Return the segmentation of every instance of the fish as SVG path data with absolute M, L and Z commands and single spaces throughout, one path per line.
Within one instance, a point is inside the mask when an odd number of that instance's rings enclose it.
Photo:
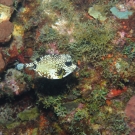
M 73 62 L 72 57 L 68 54 L 50 54 L 39 58 L 39 59 L 33 62 L 24 64 L 22 63 L 17 64 L 16 68 L 17 70 L 21 70 L 25 68 L 31 68 L 29 69 L 33 70 L 38 73 L 39 76 L 44 77 L 48 79 L 61 79 L 67 76 L 73 72 L 77 69 L 77 67 Z

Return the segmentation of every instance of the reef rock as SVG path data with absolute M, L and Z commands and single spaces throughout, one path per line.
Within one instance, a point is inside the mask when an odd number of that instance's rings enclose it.
M 8 21 L 2 21 L 4 22 L 0 23 L 0 34 L 1 32 L 0 37 L 0 42 L 4 43 L 5 42 L 9 41 L 11 37 L 12 32 L 14 27 L 12 23 Z
M 132 96 L 130 100 L 128 102 L 125 109 L 125 113 L 128 118 L 129 119 L 128 124 L 131 130 L 131 131 L 130 135 L 131 135 L 135 134 L 135 123 L 134 125 L 135 121 L 135 96 Z
M 8 69 L 6 74 L 4 80 L 3 79 L 0 83 L 0 97 L 2 97 L 4 95 L 12 96 L 14 95 L 18 95 L 22 93 L 27 90 L 29 90 L 28 84 L 25 82 L 25 78 L 24 74 L 19 71 L 15 69 L 11 68 L 12 69 Z
M 8 6 L 12 6 L 14 1 L 15 0 L 0 0 L 0 4 L 2 4 Z
M 12 69 L 8 69 L 6 74 L 5 77 L 5 81 L 4 81 L 6 86 L 9 88 L 10 92 L 12 92 L 15 94 L 13 95 L 18 95 L 23 92 L 27 90 L 28 90 L 27 84 L 24 79 L 25 77 L 23 73 L 15 69 L 11 68 Z

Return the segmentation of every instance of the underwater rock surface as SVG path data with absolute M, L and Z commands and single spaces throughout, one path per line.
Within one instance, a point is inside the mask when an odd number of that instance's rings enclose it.
M 129 119 L 129 120 L 128 124 L 131 130 L 131 134 L 129 135 L 134 135 L 135 133 L 135 124 L 134 126 L 135 120 L 135 96 L 132 96 L 128 102 L 125 109 L 125 113 L 126 115 Z
M 14 0 L 0 0 L 0 3 L 7 6 L 12 6 L 14 2 Z
M 0 37 L 0 42 L 5 42 L 9 41 L 11 37 L 11 33 L 13 32 L 13 28 L 14 28 L 12 23 L 8 21 L 2 21 L 4 22 L 0 23 L 0 34 L 1 32 Z

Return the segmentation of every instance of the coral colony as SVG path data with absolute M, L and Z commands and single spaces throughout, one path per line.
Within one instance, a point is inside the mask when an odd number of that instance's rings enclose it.
M 0 0 L 0 135 L 135 135 L 135 78 L 135 0 L 117 0 L 113 1 L 109 0 Z

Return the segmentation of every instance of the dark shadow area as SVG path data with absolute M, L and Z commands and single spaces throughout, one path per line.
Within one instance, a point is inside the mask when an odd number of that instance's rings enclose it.
M 11 16 L 10 20 L 11 22 L 16 18 L 17 14 L 19 11 L 22 6 L 23 8 L 23 3 L 21 1 L 16 5 L 14 5 L 14 11 Z
M 0 98 L 0 105 L 2 105 L 6 103 L 11 103 L 12 101 L 13 105 L 15 102 L 16 104 L 22 100 L 24 100 L 24 98 L 26 103 L 26 99 L 29 101 L 33 103 L 37 100 L 35 100 L 36 98 L 35 91 L 33 90 L 28 90 L 30 91 L 26 91 L 20 94 L 21 95 L 18 95 L 14 96 L 16 95 L 10 96 L 5 94 L 4 96 Z
M 11 38 L 8 42 L 2 43 L 0 43 L 0 47 L 9 47 L 12 41 L 13 41 L 13 37 L 11 37 Z
M 74 77 L 71 75 L 68 76 L 62 79 L 57 79 L 53 80 L 44 78 L 40 78 L 36 79 L 34 83 L 35 83 L 35 85 L 37 92 L 38 92 L 45 95 L 58 95 L 69 91 L 71 89 L 68 87 L 73 87 L 71 86 L 76 85 L 78 84 L 78 80 Z

